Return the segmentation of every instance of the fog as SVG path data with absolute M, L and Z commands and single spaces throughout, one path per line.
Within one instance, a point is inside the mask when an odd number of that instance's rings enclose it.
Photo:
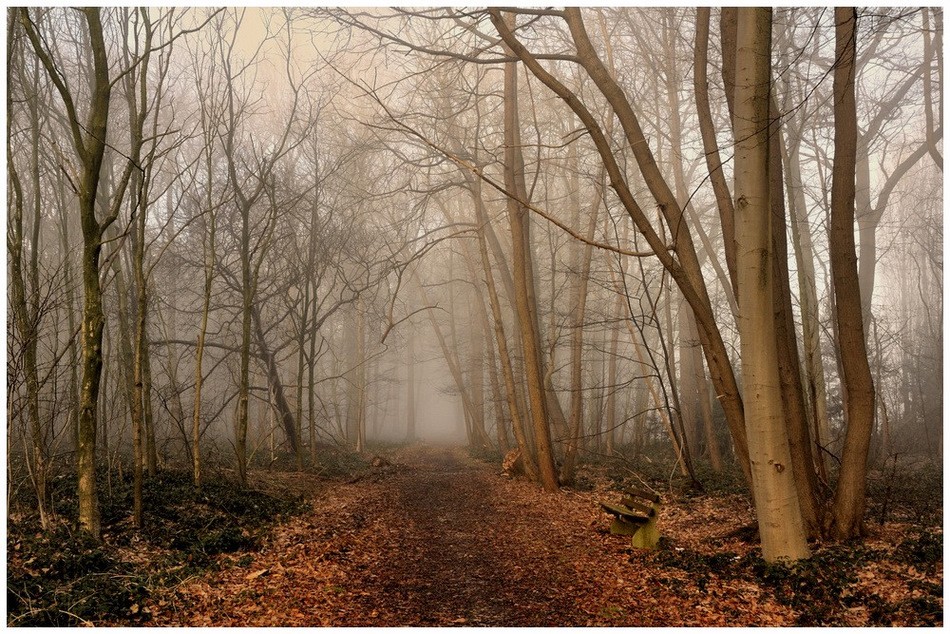
M 851 37 L 833 10 L 815 7 L 748 14 L 729 10 L 618 8 L 573 10 L 345 9 L 32 9 L 8 11 L 8 442 L 10 483 L 43 490 L 45 475 L 72 469 L 74 456 L 109 473 L 132 460 L 142 470 L 224 468 L 245 482 L 246 471 L 283 460 L 303 468 L 340 449 L 371 456 L 376 446 L 417 441 L 464 445 L 495 460 L 516 447 L 544 487 L 571 481 L 577 463 L 612 457 L 671 460 L 689 478 L 700 468 L 758 468 L 748 458 L 765 447 L 817 481 L 898 455 L 940 461 L 942 454 L 943 49 L 941 9 L 859 10 Z M 762 43 L 736 27 L 736 21 L 763 19 Z

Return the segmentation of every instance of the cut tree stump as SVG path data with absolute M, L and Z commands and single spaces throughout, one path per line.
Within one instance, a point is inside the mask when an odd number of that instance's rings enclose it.
M 631 542 L 633 547 L 652 550 L 657 548 L 660 535 L 657 526 L 660 504 L 660 497 L 654 493 L 638 489 L 624 489 L 625 497 L 617 504 L 601 502 L 601 506 L 604 511 L 614 516 L 610 528 L 611 534 L 627 535 L 631 536 Z

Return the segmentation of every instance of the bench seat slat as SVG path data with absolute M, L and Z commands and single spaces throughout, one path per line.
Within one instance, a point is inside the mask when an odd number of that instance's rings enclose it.
M 638 488 L 626 488 L 623 492 L 631 496 L 647 500 L 653 503 L 660 503 L 660 496 L 652 492 Z
M 648 522 L 651 515 L 644 515 L 624 506 L 601 502 L 602 508 L 607 512 L 620 518 L 640 524 Z
M 651 518 L 656 512 L 653 506 L 649 506 L 641 503 L 631 498 L 627 497 L 621 500 L 620 505 L 622 507 L 626 507 L 637 514 L 644 515 Z

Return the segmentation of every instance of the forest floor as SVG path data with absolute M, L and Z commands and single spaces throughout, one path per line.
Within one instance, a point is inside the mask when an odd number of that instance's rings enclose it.
M 664 501 L 659 526 L 664 537 L 657 552 L 632 549 L 629 538 L 608 534 L 609 519 L 597 502 L 619 499 L 618 485 L 596 469 L 583 473 L 584 489 L 548 494 L 529 482 L 504 477 L 497 466 L 471 458 L 464 449 L 418 445 L 387 452 L 381 464 L 346 483 L 315 489 L 309 509 L 278 526 L 252 552 L 220 554 L 215 569 L 153 594 L 141 610 L 151 615 L 149 624 L 167 626 L 605 626 L 942 625 L 942 533 L 893 522 L 874 527 L 864 544 L 818 547 L 812 559 L 794 568 L 766 565 L 758 555 L 751 508 L 743 495 L 679 497 Z

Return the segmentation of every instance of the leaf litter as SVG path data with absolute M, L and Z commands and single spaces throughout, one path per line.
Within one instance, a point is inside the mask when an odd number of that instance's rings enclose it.
M 661 544 L 657 552 L 632 549 L 628 538 L 609 534 L 609 517 L 600 510 L 599 501 L 617 496 L 616 484 L 593 467 L 584 473 L 589 490 L 548 494 L 526 480 L 504 478 L 497 466 L 476 460 L 461 449 L 417 446 L 392 451 L 368 474 L 315 492 L 310 509 L 280 526 L 249 555 L 219 554 L 219 568 L 154 598 L 148 608 L 155 626 L 650 626 L 942 625 L 942 555 L 935 561 L 928 541 L 907 524 L 889 523 L 875 530 L 863 544 L 819 546 L 811 560 L 795 567 L 769 566 L 759 557 L 750 502 L 742 495 L 689 497 L 666 494 L 660 518 Z

